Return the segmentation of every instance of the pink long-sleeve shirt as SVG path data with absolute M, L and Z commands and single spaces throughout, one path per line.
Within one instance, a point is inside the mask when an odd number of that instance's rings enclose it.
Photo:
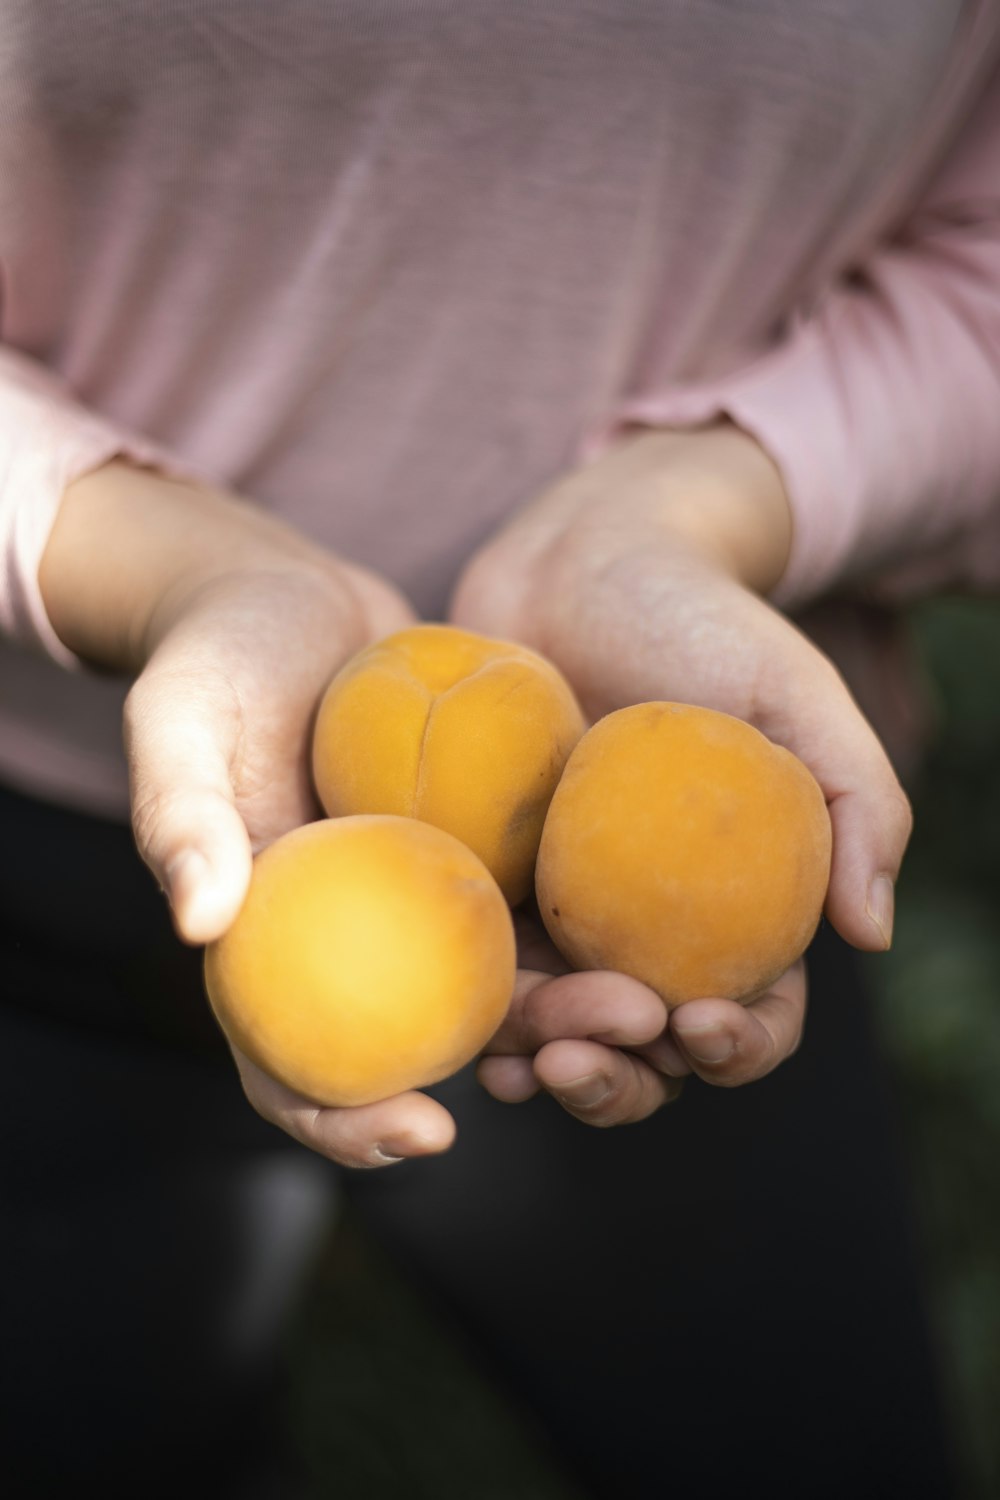
M 794 510 L 794 549 L 780 598 L 794 602 L 913 546 L 952 557 L 954 569 L 1000 575 L 1000 0 L 374 0 L 0 0 L 0 630 L 0 778 L 50 797 L 114 814 L 125 810 L 119 684 L 76 671 L 47 620 L 37 582 L 38 565 L 65 483 L 119 451 L 207 474 L 261 501 L 325 543 L 392 576 L 425 612 L 439 613 L 461 560 L 507 515 L 627 421 L 686 426 L 725 412 L 754 433 L 780 463 Z

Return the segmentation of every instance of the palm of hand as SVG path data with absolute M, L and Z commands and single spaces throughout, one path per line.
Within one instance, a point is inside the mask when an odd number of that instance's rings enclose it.
M 286 563 L 225 575 L 196 590 L 173 612 L 131 697 L 127 722 L 137 837 L 142 853 L 170 890 L 179 929 L 190 941 L 209 941 L 232 921 L 249 879 L 251 852 L 317 814 L 308 772 L 308 742 L 316 704 L 330 676 L 355 649 L 413 619 L 399 595 L 364 572 Z M 780 617 L 659 524 L 647 502 L 616 506 L 611 526 L 600 483 L 568 479 L 479 557 L 459 592 L 455 618 L 462 625 L 534 644 L 564 668 L 593 716 L 639 699 L 676 697 L 737 713 L 801 754 L 818 776 L 846 833 L 860 805 L 844 769 L 843 733 L 826 765 L 828 730 L 850 702 L 831 667 Z M 498 1098 L 516 1101 L 546 1087 L 573 1113 L 595 1125 L 639 1119 L 676 1093 L 683 1075 L 693 1070 L 715 1082 L 731 1084 L 761 1075 L 795 1048 L 801 1028 L 806 990 L 801 963 L 750 1007 L 711 999 L 693 1002 L 669 1018 L 654 993 L 622 974 L 570 974 L 530 918 L 521 917 L 521 966 L 510 1014 L 480 1064 L 480 1079 Z M 454 1126 L 437 1101 L 412 1093 L 359 1109 L 318 1109 L 237 1056 L 246 1091 L 260 1112 L 315 1149 L 346 1163 L 365 1166 L 445 1148 Z
M 126 714 L 126 736 L 133 796 L 133 823 L 140 852 L 169 891 L 177 929 L 186 940 L 203 944 L 222 934 L 236 916 L 250 878 L 251 853 L 319 814 L 309 772 L 310 733 L 318 701 L 333 673 L 362 645 L 411 622 L 413 614 L 397 592 L 359 570 L 294 568 L 234 573 L 202 585 L 173 613 L 131 694 Z M 448 1112 L 428 1097 L 412 1093 L 359 1109 L 323 1109 L 280 1084 L 234 1048 L 234 1057 L 247 1097 L 260 1114 L 313 1149 L 347 1165 L 376 1167 L 401 1157 L 445 1149 L 454 1133 Z
M 189 940 L 208 941 L 226 928 L 238 909 L 249 878 L 251 852 L 318 814 L 307 763 L 315 707 L 332 673 L 366 642 L 410 622 L 411 614 L 396 593 L 360 574 L 352 588 L 311 570 L 229 575 L 197 590 L 172 617 L 131 696 L 127 722 L 137 840 L 148 861 L 170 888 L 178 927 Z M 525 1098 L 542 1084 L 558 1092 L 566 1077 L 611 1050 L 590 1035 L 639 1048 L 663 1030 L 661 1002 L 638 985 L 624 998 L 594 976 L 560 976 L 564 966 L 537 927 L 533 938 L 522 921 L 526 949 L 510 1015 L 482 1066 L 484 1079 L 502 1098 Z M 455 1126 L 441 1104 L 414 1092 L 357 1109 L 320 1108 L 263 1073 L 245 1055 L 234 1054 L 247 1095 L 260 1113 L 312 1148 L 348 1165 L 369 1166 L 445 1148 Z M 671 1087 L 643 1064 L 639 1089 L 629 1093 L 630 1118 L 657 1107 Z M 529 1058 L 538 1052 L 537 1079 Z
M 318 815 L 309 772 L 309 742 L 315 709 L 329 679 L 350 655 L 370 640 L 409 621 L 411 615 L 401 596 L 361 574 L 328 574 L 315 569 L 299 568 L 228 575 L 199 588 L 170 622 L 131 693 L 126 716 L 126 740 L 132 785 L 133 822 L 140 851 L 165 884 L 169 881 L 179 930 L 190 941 L 206 941 L 222 932 L 238 908 L 249 877 L 249 853 Z M 200 914 L 185 908 L 183 885 L 170 878 L 171 867 L 191 849 L 215 868 L 212 908 Z
M 520 516 L 471 564 L 456 593 L 454 619 L 465 627 L 519 638 L 547 654 L 568 675 L 591 718 L 634 702 L 669 699 L 694 703 L 741 717 L 796 754 L 811 768 L 826 796 L 834 831 L 834 857 L 826 913 L 845 938 L 860 947 L 884 948 L 888 921 L 878 888 L 895 874 L 909 831 L 909 808 L 881 747 L 830 662 L 787 621 L 734 577 L 695 537 L 699 529 L 671 523 L 671 498 L 676 493 L 684 520 L 697 513 L 698 474 L 685 467 L 671 478 L 668 464 L 651 473 L 630 454 L 614 454 L 560 483 Z M 795 1050 L 800 1038 L 805 1010 L 805 969 L 800 961 L 765 995 L 744 1006 L 707 997 L 678 1008 L 651 1050 L 630 1039 L 588 1058 L 608 1087 L 595 1122 L 629 1083 L 636 1098 L 649 1097 L 649 1078 L 636 1082 L 636 1051 L 674 1078 L 693 1070 L 712 1082 L 734 1085 L 762 1075 Z M 612 974 L 560 978 L 538 992 L 535 1006 L 575 995 L 581 1009 L 597 991 L 623 1008 L 635 1000 L 634 982 Z M 522 1058 L 483 1062 L 483 1082 L 502 1097 L 525 1097 L 532 1083 Z M 534 1059 L 533 1078 L 551 1087 L 555 1048 L 545 1046 Z M 617 1118 L 640 1118 L 634 1109 Z

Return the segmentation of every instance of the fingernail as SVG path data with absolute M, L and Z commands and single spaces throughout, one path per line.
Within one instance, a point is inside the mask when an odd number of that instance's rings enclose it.
M 880 874 L 875 877 L 870 884 L 866 906 L 866 910 L 869 917 L 879 929 L 882 935 L 886 950 L 891 946 L 894 916 L 894 882 L 888 875 Z
M 726 1028 L 714 1025 L 686 1030 L 677 1029 L 676 1035 L 688 1054 L 698 1062 L 705 1064 L 718 1065 L 728 1060 L 735 1050 L 735 1041 Z
M 439 1143 L 408 1133 L 384 1138 L 374 1149 L 374 1154 L 385 1162 L 393 1162 L 418 1156 L 439 1153 L 442 1148 Z
M 609 1078 L 601 1073 L 594 1073 L 561 1085 L 557 1093 L 559 1100 L 576 1108 L 592 1108 L 601 1103 L 611 1092 L 611 1083 Z
M 372 1148 L 371 1156 L 372 1162 L 378 1165 L 394 1164 L 404 1159 L 402 1154 L 392 1154 L 399 1149 L 398 1144 L 380 1143 Z

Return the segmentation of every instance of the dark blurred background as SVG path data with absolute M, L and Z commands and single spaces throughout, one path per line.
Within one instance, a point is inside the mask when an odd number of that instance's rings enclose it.
M 868 965 L 883 1040 L 892 1061 L 910 1149 L 913 1178 L 945 1384 L 968 1496 L 981 1500 L 1000 1494 L 1000 1011 L 1000 603 L 946 598 L 920 608 L 910 617 L 914 641 L 930 687 L 937 730 L 914 787 L 915 835 L 901 879 L 895 945 L 886 959 Z
M 932 1319 L 965 1500 L 991 1500 L 1000 1493 L 1000 898 L 1000 602 L 942 598 L 912 611 L 906 624 L 927 689 L 931 728 L 927 754 L 910 781 L 917 826 L 899 887 L 895 941 L 891 954 L 865 962 L 879 1030 L 892 1066 L 899 1120 L 906 1141 Z M 344 1209 L 338 1232 L 323 1257 L 293 1332 L 289 1416 L 313 1491 L 373 1500 L 405 1494 L 413 1500 L 570 1500 L 575 1493 L 522 1413 L 515 1411 L 464 1346 L 461 1334 L 424 1305 L 373 1245 L 350 1210 Z

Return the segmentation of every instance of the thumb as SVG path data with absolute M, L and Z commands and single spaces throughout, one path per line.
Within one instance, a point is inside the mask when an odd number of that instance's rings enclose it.
M 883 748 L 834 667 L 812 647 L 806 647 L 812 661 L 803 661 L 795 682 L 790 683 L 790 700 L 796 705 L 795 724 L 787 734 L 775 735 L 805 762 L 816 777 L 827 800 L 833 830 L 833 856 L 825 912 L 836 929 L 850 944 L 868 951 L 882 951 L 891 943 L 895 883 L 912 828 L 910 805 Z
M 124 733 L 129 772 L 133 830 L 139 852 L 168 896 L 179 936 L 191 944 L 205 944 L 222 935 L 238 914 L 249 884 L 252 861 L 249 833 L 235 806 L 230 766 L 238 739 L 239 715 L 226 683 L 150 667 L 139 677 L 126 700 Z

